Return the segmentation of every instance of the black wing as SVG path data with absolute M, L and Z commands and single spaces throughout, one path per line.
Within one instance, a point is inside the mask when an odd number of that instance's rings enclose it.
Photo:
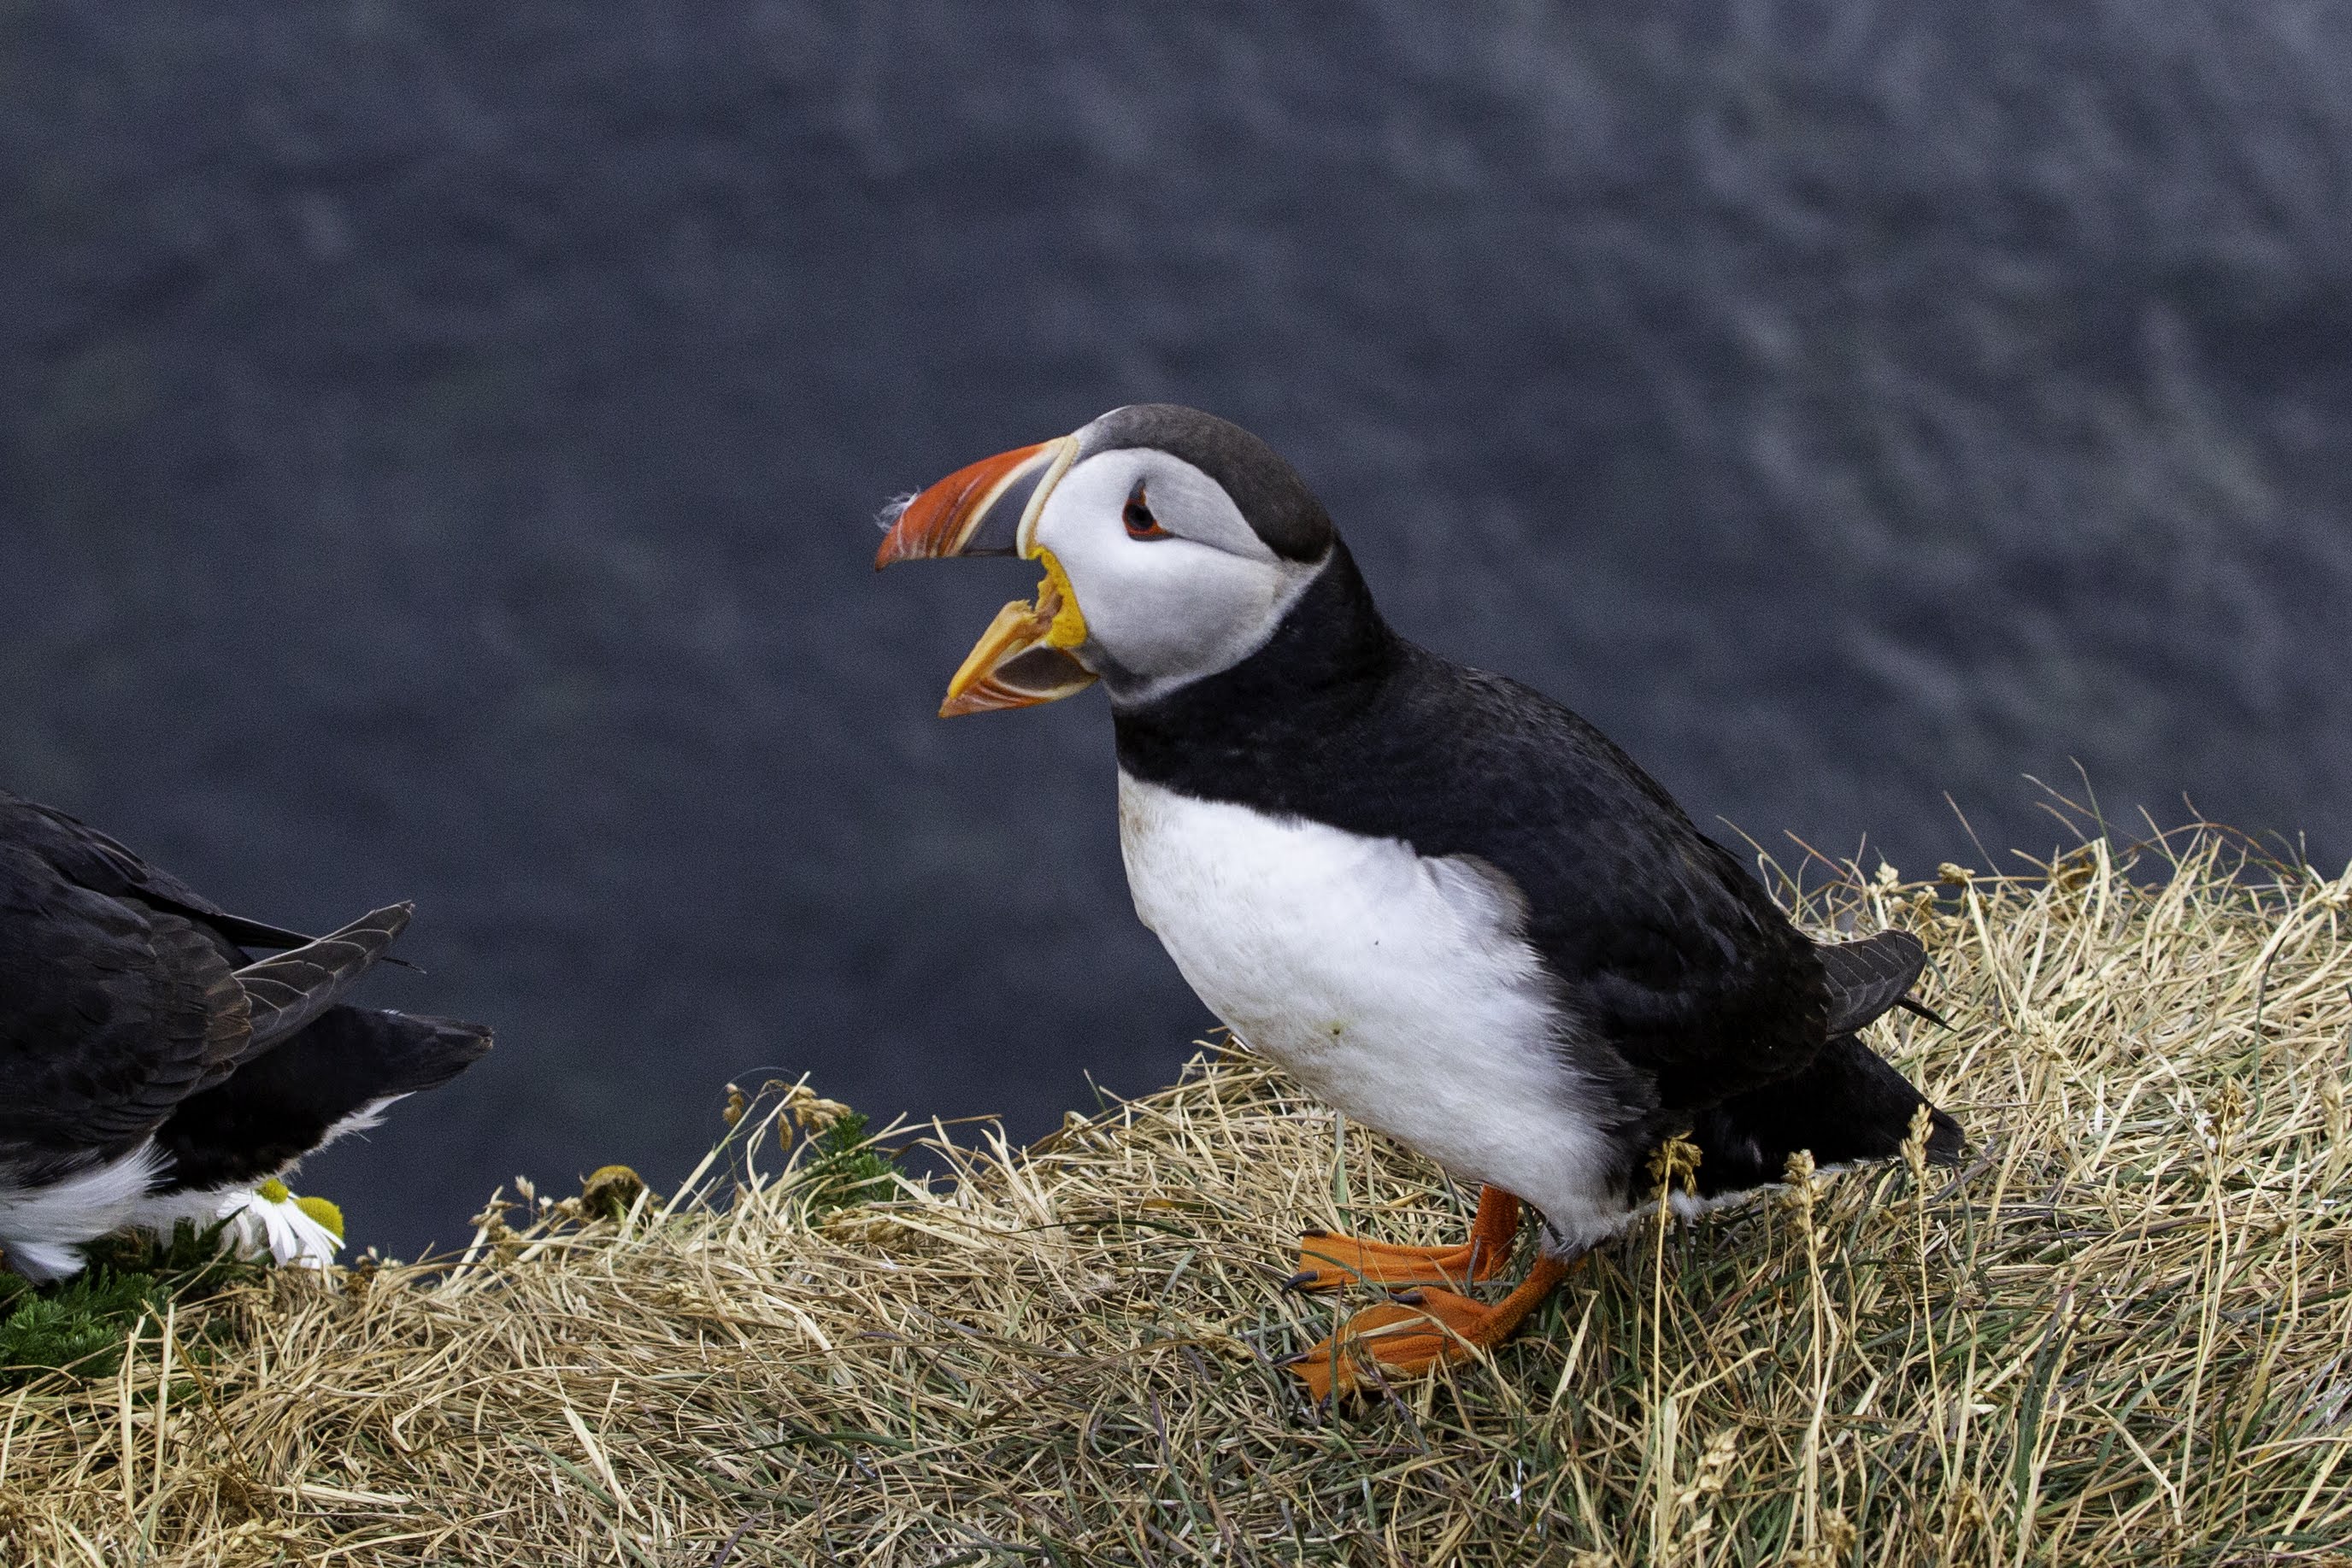
M 388 906 L 317 942 L 224 915 L 194 890 L 73 818 L 0 794 L 0 1168 L 39 1182 L 135 1146 L 187 1099 L 215 1085 L 330 1009 L 406 923 L 409 905 Z M 237 943 L 257 932 L 273 946 L 282 936 L 302 945 L 275 957 L 248 965 Z
M 252 1050 L 263 1050 L 308 1025 L 337 1002 L 408 924 L 414 911 L 414 903 L 404 902 L 376 910 L 321 938 L 236 970 L 234 977 L 249 1000 L 252 1015 Z
M 1699 831 L 1675 801 L 1614 744 L 1566 707 L 1512 680 L 1455 667 L 1414 649 L 1408 690 L 1425 720 L 1405 727 L 1428 734 L 1433 790 L 1415 789 L 1415 799 L 1444 802 L 1403 835 L 1424 853 L 1474 853 L 1500 868 L 1517 884 L 1528 902 L 1527 936 L 1552 970 L 1580 1027 L 1619 1057 L 1658 1109 L 1685 1111 L 1802 1071 L 1829 1036 L 1830 994 L 1815 950 L 1734 855 Z M 1443 714 L 1456 732 L 1449 743 L 1434 739 Z
M 220 933 L 229 942 L 242 947 L 275 949 L 295 947 L 312 940 L 307 935 L 230 914 L 170 873 L 153 866 L 114 839 L 60 811 L 0 789 L 0 841 L 37 855 L 74 885 L 113 898 L 131 897 L 148 907 L 177 915 Z
M 0 1161 L 36 1179 L 133 1147 L 186 1096 L 236 1064 L 250 1036 L 250 1006 L 218 941 L 179 915 L 148 909 L 77 886 L 40 856 L 15 844 L 0 843 Z

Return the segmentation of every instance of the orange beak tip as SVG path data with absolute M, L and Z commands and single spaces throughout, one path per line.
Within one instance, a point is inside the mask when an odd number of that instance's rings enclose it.
M 912 496 L 893 502 L 881 513 L 887 530 L 876 556 L 877 569 L 907 559 L 940 559 L 967 554 L 1014 554 L 1016 529 L 1033 497 L 1057 472 L 1075 444 L 1066 437 L 1009 451 L 965 466 Z
M 1019 554 L 1022 530 L 1076 451 L 1075 438 L 1063 437 L 999 455 L 959 470 L 914 496 L 893 503 L 880 514 L 887 530 L 874 557 L 877 570 L 903 559 Z M 945 718 L 1031 706 L 1059 699 L 1093 683 L 1096 676 L 1067 651 L 1084 639 L 1085 626 L 1056 565 L 1047 557 L 1049 578 L 1036 602 L 1018 601 L 1005 605 L 957 673 L 938 715 Z

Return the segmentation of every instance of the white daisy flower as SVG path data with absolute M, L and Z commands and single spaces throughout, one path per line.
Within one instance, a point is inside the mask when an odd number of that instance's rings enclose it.
M 342 1247 L 343 1221 L 338 1207 L 322 1197 L 296 1197 L 282 1183 L 272 1177 L 255 1189 L 230 1194 L 215 1216 L 227 1222 L 223 1242 L 240 1257 L 257 1260 L 268 1255 L 280 1266 L 298 1266 L 321 1270 L 333 1261 Z

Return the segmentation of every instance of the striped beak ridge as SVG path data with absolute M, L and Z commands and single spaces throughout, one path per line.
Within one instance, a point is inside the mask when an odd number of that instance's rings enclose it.
M 1071 653 L 1087 640 L 1084 618 L 1059 563 L 1034 545 L 1034 522 L 1047 495 L 1076 455 L 1076 439 L 1066 436 L 999 455 L 959 470 L 914 496 L 892 523 L 875 557 L 877 570 L 902 560 L 971 556 L 1021 556 L 1043 559 L 1047 572 L 1034 601 L 1016 601 L 1003 607 L 952 678 L 940 713 L 940 717 L 1035 706 L 1081 691 L 1097 678 Z

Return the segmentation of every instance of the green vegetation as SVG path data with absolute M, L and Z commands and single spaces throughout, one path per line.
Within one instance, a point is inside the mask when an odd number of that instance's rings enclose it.
M 837 1120 L 810 1135 L 813 1148 L 800 1176 L 813 1217 L 820 1218 L 837 1209 L 884 1200 L 892 1195 L 898 1168 L 894 1157 L 869 1136 L 867 1116 L 851 1110 Z
M 169 1241 L 130 1236 L 110 1238 L 90 1249 L 91 1263 L 82 1273 L 47 1287 L 37 1287 L 0 1270 L 0 1389 L 19 1386 L 47 1373 L 62 1372 L 79 1378 L 111 1378 L 119 1368 L 126 1339 L 133 1328 L 146 1322 L 163 1322 L 177 1303 L 197 1304 L 261 1273 L 260 1266 L 222 1257 L 218 1245 L 220 1226 L 199 1231 L 184 1220 Z M 207 1327 L 226 1327 L 226 1320 L 207 1320 Z M 190 1348 L 209 1352 L 211 1345 L 198 1344 Z

